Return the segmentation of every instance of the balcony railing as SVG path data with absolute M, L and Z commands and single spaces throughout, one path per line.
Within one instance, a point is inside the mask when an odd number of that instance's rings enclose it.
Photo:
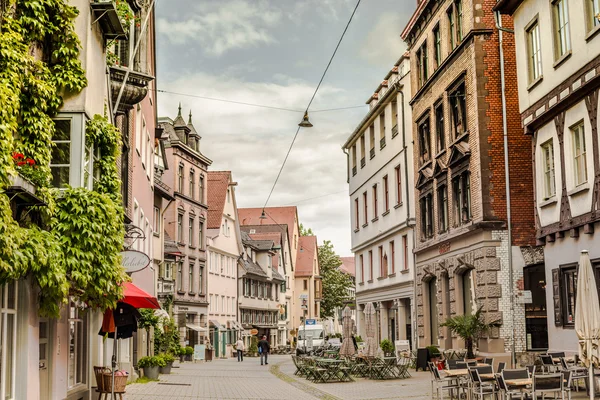
M 397 124 L 393 126 L 392 131 L 392 138 L 396 136 L 397 136 L 398 132 L 398 126 Z
M 97 0 L 90 3 L 93 14 L 94 20 L 99 23 L 103 32 L 105 38 L 110 39 L 121 37 L 126 37 L 126 32 L 121 22 L 117 11 L 115 2 L 111 0 Z
M 380 139 L 380 149 L 383 149 L 386 145 L 386 138 L 384 137 Z

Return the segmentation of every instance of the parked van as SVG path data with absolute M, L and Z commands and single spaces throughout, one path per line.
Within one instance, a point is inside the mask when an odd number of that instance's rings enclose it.
M 300 354 L 310 353 L 315 350 L 319 348 L 324 346 L 325 342 L 324 331 L 324 327 L 320 323 L 315 325 L 301 325 L 298 329 L 298 337 L 296 351 L 296 355 L 302 355 Z

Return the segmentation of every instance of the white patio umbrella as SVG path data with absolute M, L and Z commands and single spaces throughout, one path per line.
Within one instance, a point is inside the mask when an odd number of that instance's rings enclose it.
M 379 347 L 375 338 L 377 333 L 377 329 L 376 312 L 375 308 L 371 302 L 366 304 L 364 311 L 365 317 L 366 340 L 364 353 L 369 357 L 374 357 L 377 355 Z
M 579 339 L 579 355 L 585 366 L 589 368 L 589 379 L 590 399 L 594 399 L 595 392 L 594 385 L 594 366 L 598 366 L 600 359 L 600 304 L 598 296 L 597 287 L 588 252 L 589 251 L 585 250 L 581 252 L 578 272 L 577 291 L 575 314 L 575 329 Z
M 340 349 L 339 355 L 347 357 L 351 356 L 355 354 L 355 350 L 354 343 L 352 339 L 352 335 L 356 332 L 355 324 L 351 317 L 352 313 L 350 307 L 346 306 L 342 313 L 343 339 L 342 345 Z

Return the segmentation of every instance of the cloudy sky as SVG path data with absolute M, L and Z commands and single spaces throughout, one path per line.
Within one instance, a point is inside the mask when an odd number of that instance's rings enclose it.
M 355 5 L 357 0 L 157 0 L 157 31 L 158 89 L 176 93 L 159 93 L 159 115 L 175 118 L 180 101 L 185 114 L 191 109 L 195 126 L 202 136 L 201 152 L 213 160 L 212 170 L 231 170 L 239 185 L 236 193 L 239 207 L 263 207 L 302 116 L 301 112 L 275 110 L 203 99 L 189 95 L 222 99 L 299 110 L 306 107 Z M 346 157 L 340 148 L 367 111 L 366 101 L 405 49 L 399 35 L 416 6 L 416 0 L 363 0 L 311 107 L 313 128 L 301 130 L 268 206 L 297 205 L 300 221 L 315 231 L 320 241 L 331 240 L 340 256 L 350 255 L 350 204 L 346 179 Z M 315 111 L 353 106 L 361 107 L 336 111 Z

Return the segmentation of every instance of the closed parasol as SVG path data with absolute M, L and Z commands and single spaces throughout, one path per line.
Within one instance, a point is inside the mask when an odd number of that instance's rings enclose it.
M 590 395 L 590 399 L 593 399 L 595 395 L 593 373 L 594 366 L 598 366 L 600 359 L 600 304 L 598 296 L 597 287 L 588 252 L 585 250 L 581 252 L 578 272 L 577 291 L 575 314 L 575 329 L 579 339 L 579 354 L 581 359 L 585 366 L 589 368 Z
M 376 312 L 375 308 L 371 302 L 366 304 L 364 311 L 365 317 L 366 341 L 365 349 L 364 351 L 366 356 L 370 357 L 374 357 L 377 355 L 379 347 L 375 338 L 377 333 L 377 329 Z
M 346 306 L 342 313 L 342 330 L 343 340 L 341 348 L 339 354 L 341 356 L 347 357 L 351 356 L 355 354 L 355 350 L 354 343 L 352 339 L 352 335 L 356 333 L 356 329 L 354 320 L 352 318 L 352 312 L 350 308 Z

